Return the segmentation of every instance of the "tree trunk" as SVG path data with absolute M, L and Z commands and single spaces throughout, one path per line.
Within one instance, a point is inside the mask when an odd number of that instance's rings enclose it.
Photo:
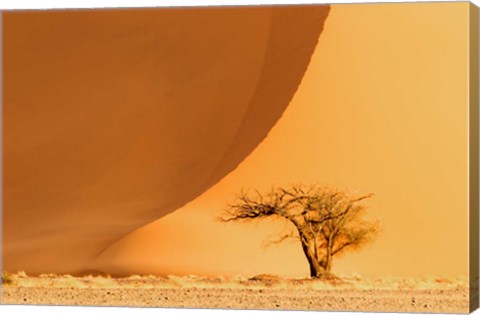
M 325 263 L 325 270 L 326 274 L 330 274 L 331 272 L 332 261 L 333 253 L 333 241 L 331 237 L 329 237 L 327 245 Z
M 331 257 L 327 257 L 325 265 L 325 272 L 326 274 L 330 274 L 331 272 L 332 261 L 332 257 L 330 256 Z
M 316 257 L 315 252 L 314 244 L 313 240 L 312 240 L 308 242 L 308 243 L 304 241 L 300 242 L 302 243 L 302 248 L 309 264 L 310 270 L 310 277 L 315 278 L 317 278 L 324 274 L 325 270 L 320 264 Z

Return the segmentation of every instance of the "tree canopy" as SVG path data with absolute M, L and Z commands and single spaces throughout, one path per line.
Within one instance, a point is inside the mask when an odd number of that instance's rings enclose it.
M 379 230 L 379 222 L 365 220 L 363 216 L 367 208 L 362 202 L 366 199 L 371 198 L 373 194 L 355 196 L 344 191 L 325 186 L 312 185 L 308 186 L 302 185 L 293 185 L 286 188 L 274 187 L 268 192 L 263 194 L 258 191 L 251 192 L 243 190 L 238 194 L 233 202 L 228 205 L 220 219 L 225 222 L 248 220 L 269 217 L 276 217 L 286 220 L 291 223 L 295 231 L 281 236 L 276 242 L 280 242 L 290 237 L 295 237 L 299 239 L 304 253 L 309 264 L 311 277 L 319 277 L 331 274 L 332 261 L 334 257 L 347 251 L 357 249 L 366 243 L 372 240 Z

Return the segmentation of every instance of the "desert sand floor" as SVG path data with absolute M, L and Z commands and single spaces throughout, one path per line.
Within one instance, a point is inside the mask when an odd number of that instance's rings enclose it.
M 151 276 L 134 276 L 127 278 L 87 277 L 78 278 L 67 276 L 44 275 L 40 277 L 15 276 L 11 284 L 2 285 L 2 304 L 33 304 L 160 307 L 211 308 L 307 310 L 339 310 L 417 312 L 468 313 L 468 285 L 466 281 L 439 279 L 417 281 L 410 279 L 385 280 L 363 280 L 355 277 L 332 281 L 292 279 L 288 280 L 271 276 L 263 276 L 246 279 L 203 278 L 194 276 L 182 277 L 171 276 L 163 278 Z

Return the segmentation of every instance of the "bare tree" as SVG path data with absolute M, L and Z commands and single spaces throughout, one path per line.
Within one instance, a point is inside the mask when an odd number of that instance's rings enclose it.
M 287 188 L 274 188 L 264 195 L 257 191 L 251 193 L 244 191 L 237 195 L 235 201 L 228 206 L 220 220 L 226 222 L 274 216 L 285 219 L 293 225 L 296 233 L 288 233 L 279 238 L 278 243 L 290 237 L 298 237 L 310 267 L 310 277 L 319 277 L 331 274 L 332 258 L 350 249 L 356 249 L 370 240 L 378 231 L 378 221 L 369 221 L 362 219 L 363 214 L 367 208 L 360 202 L 374 195 L 351 196 L 347 192 L 315 185 L 308 186 L 298 185 L 293 185 Z

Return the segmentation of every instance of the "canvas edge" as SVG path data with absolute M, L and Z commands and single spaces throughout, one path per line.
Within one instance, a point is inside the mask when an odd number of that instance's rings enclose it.
M 469 312 L 473 312 L 479 308 L 479 199 L 479 94 L 480 90 L 479 69 L 479 12 L 480 8 L 470 1 L 469 6 L 469 86 L 468 122 L 469 124 L 468 165 L 469 179 L 468 183 L 469 199 L 469 292 Z M 4 10 L 0 9 L 0 131 L 1 135 L 0 142 L 0 232 L 0 276 L 3 270 L 3 31 L 4 27 L 3 22 L 3 16 L 6 11 L 27 11 L 25 10 Z M 1 277 L 0 280 L 0 305 L 2 305 L 2 294 Z M 97 8 L 100 9 L 139 9 L 135 7 L 131 8 Z M 327 5 L 331 3 L 314 3 L 314 5 Z M 67 9 L 76 10 L 75 8 L 65 8 Z M 373 4 L 367 2 L 361 4 Z M 447 3 L 451 1 L 444 1 Z
M 3 198 L 3 37 L 3 31 L 4 27 L 3 24 L 3 20 L 4 10 L 0 10 L 0 136 L 0 199 L 0 276 L 3 275 L 3 203 L 4 205 Z M 3 287 L 2 283 L 3 281 L 3 277 L 0 277 L 0 305 L 2 305 L 2 293 Z
M 469 311 L 472 312 L 479 307 L 479 288 L 478 284 L 479 270 L 479 172 L 479 74 L 479 8 L 474 4 L 470 2 L 469 9 L 469 167 L 469 250 Z

